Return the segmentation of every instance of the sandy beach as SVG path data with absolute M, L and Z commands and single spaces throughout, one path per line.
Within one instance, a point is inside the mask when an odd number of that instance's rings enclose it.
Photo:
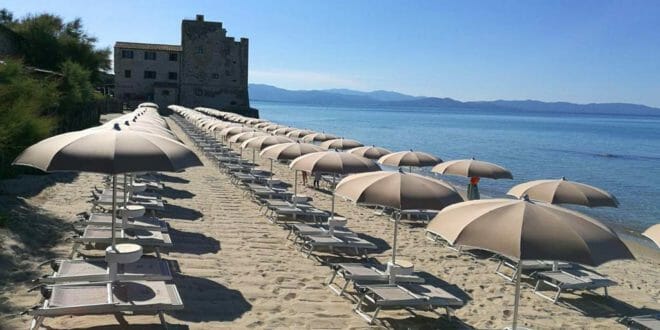
M 181 173 L 167 173 L 161 177 L 166 187 L 161 193 L 168 204 L 162 216 L 169 224 L 174 246 L 170 253 L 164 255 L 176 272 L 174 279 L 185 305 L 184 311 L 167 314 L 166 319 L 171 328 L 214 329 L 230 328 L 303 329 L 344 329 L 387 328 L 419 329 L 454 328 L 500 329 L 510 324 L 513 311 L 514 286 L 495 274 L 496 261 L 455 252 L 427 239 L 424 234 L 424 224 L 404 222 L 399 231 L 399 258 L 410 261 L 425 277 L 453 284 L 457 295 L 466 301 L 466 305 L 457 311 L 452 322 L 428 312 L 387 311 L 380 314 L 381 322 L 370 326 L 352 310 L 353 302 L 350 298 L 335 296 L 324 284 L 331 272 L 325 262 L 338 260 L 320 253 L 318 258 L 305 258 L 286 238 L 288 232 L 279 226 L 269 223 L 258 207 L 208 159 L 198 152 L 206 166 L 191 168 Z M 612 262 L 596 269 L 620 284 L 610 288 L 610 298 L 589 294 L 565 294 L 557 305 L 534 295 L 528 285 L 522 291 L 520 317 L 521 325 L 535 329 L 611 329 L 625 328 L 615 320 L 621 316 L 646 314 L 660 310 L 660 253 L 634 242 L 627 242 L 638 260 Z M 101 176 L 82 173 L 67 182 L 55 182 L 37 194 L 4 206 L 26 216 L 40 215 L 58 223 L 73 222 L 77 213 L 89 210 L 88 196 L 91 189 L 101 184 Z M 380 246 L 373 257 L 384 263 L 390 258 L 393 224 L 387 216 L 375 214 L 373 210 L 337 199 L 336 212 L 348 219 L 348 227 Z M 27 291 L 31 284 L 18 276 L 14 281 L 8 279 L 0 295 L 0 329 L 26 329 L 30 318 L 15 314 L 37 304 L 39 293 Z M 38 263 L 54 257 L 65 258 L 71 254 L 72 243 L 62 239 L 49 250 L 37 252 L 10 240 L 0 242 L 2 249 L 12 249 L 22 263 L 12 266 L 30 276 L 46 274 L 48 267 L 37 268 Z M 49 329 L 126 328 L 111 316 L 85 316 L 48 319 L 44 323 Z M 331 198 L 330 194 L 300 186 L 298 191 L 311 197 L 315 206 L 329 211 Z M 156 316 L 129 316 L 125 318 L 133 328 L 158 327 Z M 274 164 L 275 177 L 293 184 L 293 173 L 285 164 Z M 171 128 L 187 145 L 193 146 L 177 125 L 168 119 Z M 268 160 L 259 160 L 266 170 L 269 166 Z

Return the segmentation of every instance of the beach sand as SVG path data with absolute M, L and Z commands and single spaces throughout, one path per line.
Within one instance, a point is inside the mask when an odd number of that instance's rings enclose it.
M 178 272 L 174 280 L 185 303 L 185 310 L 166 314 L 166 321 L 174 328 L 207 329 L 235 328 L 330 329 L 361 329 L 370 327 L 365 321 L 352 311 L 353 302 L 347 298 L 335 296 L 324 284 L 330 274 L 330 269 L 315 258 L 306 258 L 293 248 L 286 238 L 287 231 L 268 222 L 254 203 L 207 159 L 203 158 L 206 166 L 189 169 L 181 173 L 169 173 L 162 178 L 166 186 L 162 196 L 168 201 L 167 211 L 163 216 L 170 224 L 174 248 L 164 258 L 169 260 Z M 468 301 L 466 306 L 456 311 L 452 324 L 432 313 L 420 312 L 415 316 L 406 311 L 385 311 L 380 314 L 381 322 L 371 327 L 423 329 L 461 327 L 461 322 L 473 328 L 502 328 L 510 324 L 513 311 L 514 287 L 494 273 L 496 262 L 455 252 L 425 238 L 423 224 L 403 223 L 399 231 L 399 258 L 412 261 L 416 270 L 454 285 L 457 293 Z M 581 295 L 565 294 L 559 306 L 534 295 L 529 286 L 522 289 L 520 325 L 537 329 L 601 329 L 624 328 L 615 321 L 619 316 L 644 314 L 660 309 L 660 257 L 658 252 L 631 242 L 630 246 L 639 260 L 611 262 L 596 269 L 620 284 L 610 289 L 610 298 L 586 294 Z M 101 176 L 81 173 L 71 182 L 57 183 L 24 201 L 44 214 L 65 221 L 74 221 L 74 214 L 90 209 L 86 201 L 92 186 L 100 184 Z M 379 244 L 380 250 L 373 256 L 384 263 L 390 258 L 393 224 L 387 217 L 337 198 L 336 213 L 348 218 L 350 228 Z M 12 315 L 37 303 L 39 294 L 25 292 L 31 284 L 23 282 L 6 286 L 0 294 L 1 309 L 0 328 L 23 329 L 28 327 L 29 317 Z M 47 319 L 44 324 L 52 329 L 103 328 L 122 328 L 112 316 L 79 316 Z M 314 206 L 330 210 L 330 194 L 299 186 L 299 192 L 312 197 Z M 144 328 L 148 323 L 157 328 L 158 318 L 154 316 L 129 316 L 125 319 L 136 328 Z M 293 173 L 286 165 L 276 164 L 274 170 L 276 177 L 293 184 Z M 49 251 L 53 256 L 68 257 L 73 244 L 62 241 Z M 27 255 L 20 267 L 35 269 L 37 261 L 47 259 L 38 255 Z M 190 143 L 173 121 L 168 120 L 173 129 L 186 143 Z M 2 242 L 4 250 L 12 242 Z M 264 168 L 268 168 L 269 162 L 263 160 Z

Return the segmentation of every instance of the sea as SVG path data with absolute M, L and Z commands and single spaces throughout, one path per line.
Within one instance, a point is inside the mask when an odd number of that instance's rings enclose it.
M 336 107 L 264 102 L 252 102 L 252 106 L 260 110 L 260 118 L 286 125 L 330 133 L 359 141 L 366 145 L 375 145 L 395 151 L 414 150 L 427 152 L 446 160 L 473 158 L 499 164 L 513 172 L 514 180 L 496 180 L 482 179 L 479 186 L 482 196 L 501 197 L 514 185 L 531 180 L 565 178 L 599 187 L 615 195 L 621 204 L 618 208 L 589 208 L 578 206 L 569 206 L 619 229 L 638 233 L 660 221 L 660 112 L 640 115 L 583 113 L 534 112 L 496 108 L 411 108 L 377 107 Z M 457 187 L 467 185 L 468 178 L 452 176 L 440 176 Z M 426 168 L 418 171 L 431 176 L 438 176 Z

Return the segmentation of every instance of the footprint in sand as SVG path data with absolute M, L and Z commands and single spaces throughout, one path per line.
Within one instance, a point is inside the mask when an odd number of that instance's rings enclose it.
M 290 293 L 289 293 L 284 296 L 284 300 L 286 301 L 296 298 L 297 294 L 292 292 Z

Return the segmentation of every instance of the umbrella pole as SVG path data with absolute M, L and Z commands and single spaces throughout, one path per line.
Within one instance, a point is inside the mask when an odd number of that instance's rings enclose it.
M 252 162 L 254 165 L 255 161 L 255 149 L 252 149 Z
M 270 179 L 272 182 L 273 174 L 273 160 L 271 157 L 270 162 Z
M 117 179 L 115 174 L 113 174 L 112 181 L 113 185 L 112 202 L 112 216 L 111 229 L 112 249 L 116 251 L 115 242 L 115 232 L 116 210 L 116 181 Z
M 294 170 L 294 189 L 293 204 L 295 209 L 297 206 L 297 197 L 296 199 L 297 193 L 297 170 Z
M 399 210 L 399 213 L 395 216 L 394 235 L 393 246 L 392 253 L 392 257 L 391 262 L 393 267 L 396 263 L 396 256 L 397 244 L 398 228 L 398 224 L 401 214 L 401 210 Z
M 512 330 L 516 330 L 517 328 L 518 309 L 519 305 L 520 293 L 521 271 L 522 267 L 520 265 L 518 268 L 517 266 L 516 277 L 516 286 L 515 295 L 514 308 L 514 312 L 512 324 Z
M 333 172 L 333 179 L 332 183 L 333 187 L 332 196 L 332 202 L 331 213 L 331 217 L 330 219 L 334 220 L 335 206 L 335 196 L 334 192 L 336 187 L 335 186 L 335 175 Z

